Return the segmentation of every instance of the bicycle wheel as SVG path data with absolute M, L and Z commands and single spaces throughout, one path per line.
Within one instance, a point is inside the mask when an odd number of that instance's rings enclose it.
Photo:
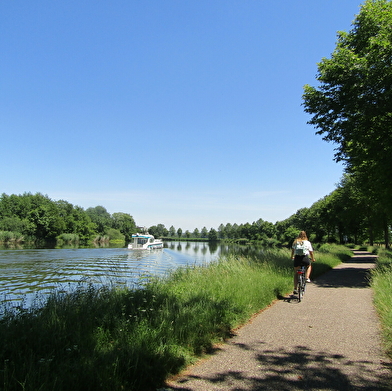
M 302 274 L 299 274 L 298 277 L 298 285 L 297 289 L 298 293 L 298 300 L 300 303 L 303 297 L 303 280 L 304 278 Z

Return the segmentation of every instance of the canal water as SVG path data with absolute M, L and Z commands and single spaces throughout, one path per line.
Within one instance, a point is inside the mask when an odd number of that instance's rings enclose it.
M 221 255 L 234 251 L 238 246 L 221 245 L 201 242 L 165 242 L 165 248 L 158 250 L 129 250 L 125 248 L 72 248 L 50 249 L 0 249 L 0 302 L 28 307 L 36 300 L 44 300 L 47 295 L 54 291 L 69 291 L 81 284 L 95 284 L 99 285 L 120 284 L 132 287 L 137 287 L 147 278 L 153 275 L 162 275 L 181 266 L 205 264 L 217 259 Z

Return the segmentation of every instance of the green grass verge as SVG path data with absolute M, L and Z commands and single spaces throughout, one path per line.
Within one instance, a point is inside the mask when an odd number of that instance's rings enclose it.
M 385 349 L 388 355 L 392 358 L 392 252 L 384 249 L 378 249 L 378 257 L 377 266 L 372 273 L 372 277 L 371 284 L 374 291 L 374 303 L 381 320 L 383 335 L 383 340 L 385 345 Z
M 17 311 L 3 307 L 4 316 L 0 319 L 0 388 L 7 391 L 18 390 L 94 391 L 103 390 L 156 390 L 170 374 L 174 374 L 206 353 L 210 352 L 214 344 L 230 337 L 233 329 L 248 321 L 251 316 L 267 306 L 278 297 L 290 291 L 292 287 L 293 272 L 288 250 L 262 250 L 257 256 L 241 257 L 231 256 L 208 265 L 178 269 L 164 278 L 153 279 L 143 289 L 135 290 L 88 286 L 79 288 L 68 294 L 54 293 L 45 305 Z M 331 252 L 321 249 L 317 254 L 314 273 L 318 274 L 340 262 L 342 248 L 334 247 Z

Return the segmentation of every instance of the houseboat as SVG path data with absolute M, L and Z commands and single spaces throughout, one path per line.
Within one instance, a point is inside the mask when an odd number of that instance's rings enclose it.
M 163 248 L 163 241 L 159 239 L 155 239 L 153 235 L 147 234 L 141 234 L 137 233 L 132 235 L 132 242 L 128 244 L 128 249 L 133 250 L 140 250 L 138 249 L 145 250 L 158 249 Z

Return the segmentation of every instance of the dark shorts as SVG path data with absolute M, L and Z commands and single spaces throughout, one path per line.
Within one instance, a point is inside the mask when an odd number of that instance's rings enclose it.
M 306 255 L 295 255 L 294 262 L 294 267 L 305 266 L 309 266 L 310 264 L 310 260 L 308 256 Z

